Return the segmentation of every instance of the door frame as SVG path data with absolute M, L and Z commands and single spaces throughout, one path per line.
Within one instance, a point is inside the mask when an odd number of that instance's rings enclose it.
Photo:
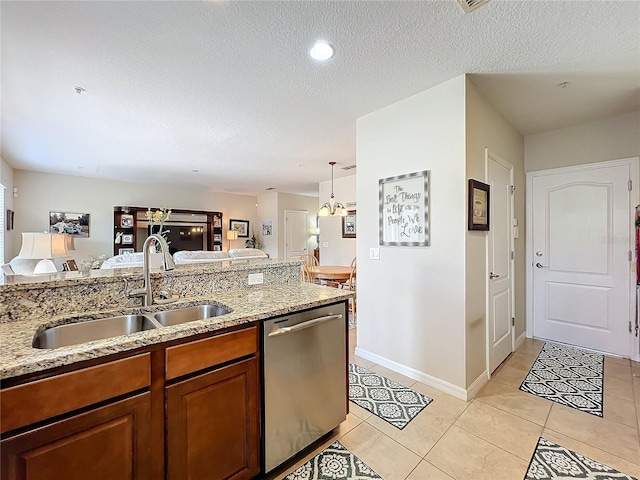
M 586 170 L 622 166 L 629 166 L 633 187 L 629 196 L 629 204 L 630 212 L 635 216 L 635 207 L 640 204 L 640 156 L 621 159 L 534 171 L 526 172 L 526 243 L 525 248 L 527 261 L 525 261 L 526 277 L 525 314 L 526 334 L 527 338 L 533 338 L 533 245 L 532 240 L 533 214 L 532 210 L 533 198 L 533 184 L 534 178 L 549 175 L 577 172 Z M 630 282 L 630 315 L 629 320 L 634 326 L 636 311 L 636 293 L 635 270 L 634 266 L 636 258 L 634 253 L 629 270 Z M 640 361 L 640 341 L 633 333 L 630 337 L 629 356 L 632 360 Z M 635 219 L 629 218 L 629 250 L 635 253 Z
M 488 280 L 491 266 L 489 264 L 489 252 L 490 246 L 487 234 L 485 245 L 485 316 L 486 320 L 485 325 L 485 365 L 488 379 L 491 379 L 490 350 L 490 284 Z M 510 249 L 513 254 L 510 260 L 509 268 L 511 299 L 510 297 L 512 318 L 515 318 L 515 280 L 514 276 L 515 272 L 515 240 L 513 237 L 513 225 L 515 218 L 515 193 L 511 193 L 510 198 L 511 226 L 512 232 L 510 236 Z M 503 159 L 498 155 L 492 152 L 489 148 L 485 148 L 485 179 L 489 182 L 489 158 L 510 171 L 510 185 L 515 188 L 515 174 L 513 165 Z M 511 351 L 515 352 L 515 325 L 511 326 Z M 490 218 L 494 218 L 492 214 Z

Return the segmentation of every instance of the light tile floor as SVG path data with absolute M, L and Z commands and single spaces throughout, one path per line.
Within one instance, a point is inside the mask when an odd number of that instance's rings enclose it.
M 543 342 L 529 339 L 500 366 L 490 381 L 471 402 L 466 402 L 359 357 L 355 356 L 356 330 L 350 330 L 350 361 L 430 396 L 435 400 L 401 431 L 351 402 L 347 419 L 317 448 L 272 478 L 281 479 L 318 453 L 332 442 L 338 440 L 386 480 L 483 480 L 522 480 L 540 436 L 640 479 L 640 363 L 609 357 L 605 358 L 605 384 L 604 419 L 519 391 L 519 387 L 542 347 Z

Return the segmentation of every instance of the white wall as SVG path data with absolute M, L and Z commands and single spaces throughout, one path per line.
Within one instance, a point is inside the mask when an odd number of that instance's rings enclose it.
M 349 265 L 356 255 L 356 238 L 342 238 L 342 217 L 319 217 L 320 233 L 320 265 Z M 349 203 L 356 202 L 356 175 L 351 175 L 334 179 L 334 191 L 335 199 L 346 206 Z M 321 205 L 329 200 L 331 193 L 331 180 L 319 183 L 319 204 Z M 355 207 L 347 206 L 349 210 L 355 209 L 357 214 L 357 204 Z M 325 242 L 329 243 L 327 247 L 323 246 Z
M 48 229 L 49 211 L 61 211 L 90 213 L 90 238 L 76 240 L 76 251 L 73 257 L 79 262 L 92 255 L 113 255 L 113 207 L 119 205 L 161 207 L 218 211 L 223 212 L 223 238 L 226 244 L 226 234 L 229 218 L 250 220 L 250 230 L 256 226 L 256 197 L 183 188 L 174 188 L 150 184 L 140 184 L 18 170 L 14 170 L 14 183 L 18 188 L 18 196 L 14 203 L 16 236 L 25 231 L 44 231 Z M 11 258 L 19 253 L 20 240 L 14 241 L 12 254 L 6 257 Z M 240 239 L 232 243 L 232 248 L 244 248 L 244 239 Z
M 611 117 L 525 137 L 525 172 L 625 158 L 640 156 L 640 110 L 629 113 Z
M 516 338 L 525 331 L 525 190 L 524 163 L 524 139 L 508 121 L 489 104 L 476 88 L 474 84 L 467 77 L 466 108 L 466 161 L 467 177 L 487 183 L 486 172 L 485 148 L 514 167 L 514 178 L 516 189 L 514 200 L 514 215 L 518 220 L 522 234 L 515 241 L 515 302 L 514 315 L 516 319 Z M 466 305 L 466 387 L 470 385 L 484 373 L 486 361 L 486 341 L 487 253 L 488 233 L 479 231 L 466 231 L 465 295 Z
M 0 157 L 0 183 L 5 186 L 4 199 L 4 203 L 5 209 L 15 210 L 14 205 L 13 191 L 14 183 L 14 170 L 5 160 Z M 4 238 L 4 243 L 5 261 L 7 264 L 9 260 L 15 256 L 13 253 L 16 248 L 19 252 L 20 245 L 14 246 L 16 243 L 16 230 L 7 231 L 5 225 Z M 1 215 L 6 215 L 5 212 L 0 212 Z M 1 257 L 0 262 L 2 262 Z
M 388 365 L 398 365 L 419 375 L 427 375 L 461 388 L 465 388 L 465 296 L 466 181 L 465 162 L 465 77 L 461 76 L 358 119 L 356 124 L 358 239 L 357 243 L 358 269 L 358 348 L 360 353 L 375 357 Z M 430 209 L 431 247 L 380 247 L 380 260 L 369 260 L 369 248 L 378 246 L 378 179 L 420 171 L 431 170 Z

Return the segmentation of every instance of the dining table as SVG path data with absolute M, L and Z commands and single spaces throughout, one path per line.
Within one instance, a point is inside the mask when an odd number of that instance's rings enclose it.
M 323 265 L 319 266 L 306 267 L 312 278 L 329 282 L 336 286 L 349 280 L 352 268 L 350 266 L 330 265 Z

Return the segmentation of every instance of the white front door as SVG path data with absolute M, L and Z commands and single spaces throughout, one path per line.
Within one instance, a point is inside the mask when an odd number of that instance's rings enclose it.
M 532 232 L 531 269 L 533 293 L 533 336 L 625 356 L 632 355 L 630 337 L 632 275 L 630 258 L 632 223 L 629 186 L 632 164 L 609 166 L 598 164 L 602 166 L 585 165 L 576 168 L 534 173 L 531 184 Z
M 309 235 L 308 220 L 308 215 L 306 211 L 287 211 L 285 213 L 285 258 L 289 259 L 293 257 L 298 257 L 303 254 L 307 253 Z
M 513 274 L 511 253 L 512 249 L 513 227 L 512 200 L 513 168 L 507 163 L 489 156 L 487 160 L 488 172 L 488 180 L 490 187 L 490 229 L 488 235 L 488 337 L 489 371 L 493 372 L 513 350 Z

